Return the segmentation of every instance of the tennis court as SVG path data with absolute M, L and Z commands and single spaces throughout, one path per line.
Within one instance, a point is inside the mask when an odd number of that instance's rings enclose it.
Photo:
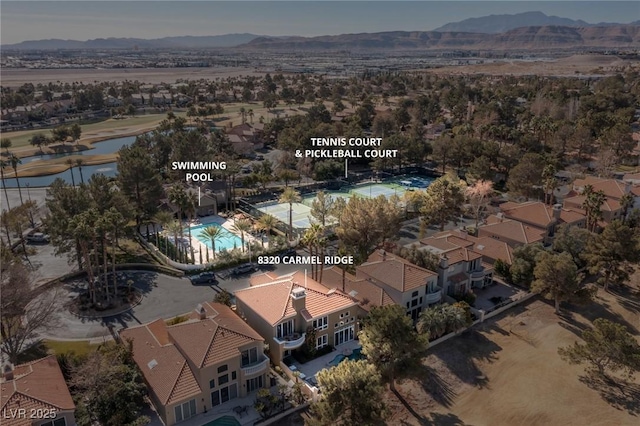
M 282 203 L 273 202 L 256 206 L 259 210 L 267 214 L 269 214 L 275 217 L 282 222 L 288 225 L 289 223 L 289 203 Z M 299 203 L 292 203 L 292 223 L 295 228 L 304 229 L 310 226 L 309 218 L 311 209 L 309 206 Z
M 393 195 L 402 196 L 407 190 L 398 185 L 390 184 L 381 184 L 377 183 L 375 184 L 369 184 L 356 187 L 350 190 L 350 193 L 365 197 L 374 198 L 382 195 L 388 198 Z

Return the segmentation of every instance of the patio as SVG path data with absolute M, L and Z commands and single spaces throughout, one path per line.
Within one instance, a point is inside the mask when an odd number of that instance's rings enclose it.
M 294 371 L 298 370 L 301 374 L 301 378 L 314 386 L 315 376 L 320 370 L 331 367 L 328 363 L 332 361 L 338 354 L 347 355 L 352 353 L 354 349 L 360 348 L 361 346 L 358 340 L 351 340 L 335 347 L 335 350 L 327 354 L 312 360 L 302 365 L 295 360 L 289 368 Z
M 474 289 L 473 291 L 476 296 L 475 309 L 487 311 L 493 308 L 497 304 L 507 299 L 509 299 L 517 295 L 526 293 L 526 291 L 510 285 L 498 280 L 494 276 L 494 284 L 480 289 Z

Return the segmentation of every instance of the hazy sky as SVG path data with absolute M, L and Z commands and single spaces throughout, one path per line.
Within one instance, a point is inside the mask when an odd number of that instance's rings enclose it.
M 322 1 L 241 1 L 229 2 L 207 1 L 40 1 L 2 1 L 0 3 L 1 44 L 8 44 L 22 41 L 53 38 L 84 40 L 96 38 L 121 37 L 154 38 L 185 35 L 211 35 L 246 32 L 263 35 L 317 35 L 398 30 L 431 30 L 446 23 L 484 15 L 538 11 L 548 14 L 591 22 L 617 22 L 626 23 L 640 19 L 640 2 L 600 1 L 436 1 L 358 1 L 344 2 Z

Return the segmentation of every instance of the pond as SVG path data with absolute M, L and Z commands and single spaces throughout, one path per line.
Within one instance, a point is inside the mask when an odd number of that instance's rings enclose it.
M 86 155 L 109 154 L 114 153 L 124 146 L 132 144 L 135 140 L 137 136 L 129 136 L 125 137 L 121 137 L 94 143 L 93 148 L 89 150 L 62 152 L 51 154 L 41 154 L 25 157 L 21 159 L 23 164 L 29 163 L 29 162 L 53 159 L 74 155 Z M 67 144 L 67 147 L 71 147 L 71 144 Z
M 72 183 L 71 173 L 71 169 L 65 170 L 67 171 L 45 176 L 19 178 L 21 187 L 24 188 L 28 185 L 30 187 L 43 187 L 50 186 L 53 181 L 57 178 L 61 178 L 68 183 Z M 117 174 L 117 163 L 114 162 L 96 165 L 86 165 L 82 167 L 82 173 L 85 184 L 93 174 L 101 173 L 111 178 Z M 4 180 L 6 188 L 16 188 L 17 186 L 16 178 L 8 178 Z M 73 167 L 73 174 L 76 184 L 80 184 L 80 173 L 77 167 Z

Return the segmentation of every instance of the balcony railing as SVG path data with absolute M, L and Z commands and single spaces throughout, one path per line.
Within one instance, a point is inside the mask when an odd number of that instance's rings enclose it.
M 288 336 L 284 336 L 280 338 L 275 338 L 275 342 L 280 345 L 283 345 L 284 350 L 292 350 L 301 347 L 304 343 L 306 337 L 306 333 L 302 333 L 302 336 L 296 333 Z
M 436 287 L 436 289 L 426 294 L 426 300 L 428 304 L 436 303 L 440 302 L 442 297 L 442 288 L 440 287 Z
M 471 271 L 470 274 L 472 280 L 477 280 L 483 278 L 486 273 L 486 271 L 484 267 L 480 267 Z
M 269 362 L 269 358 L 263 356 L 262 360 L 256 363 L 246 366 L 242 367 L 242 369 L 244 376 L 247 376 L 255 374 L 260 372 L 266 368 L 268 366 Z

